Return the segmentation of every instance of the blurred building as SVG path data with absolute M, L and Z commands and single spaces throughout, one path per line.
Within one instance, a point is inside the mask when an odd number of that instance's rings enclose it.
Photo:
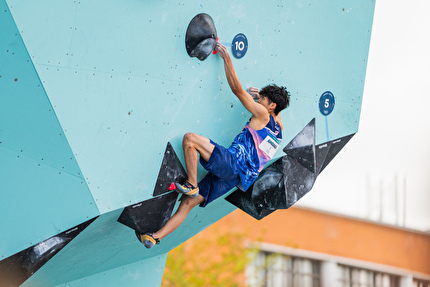
M 294 207 L 287 210 L 280 210 L 258 221 L 238 209 L 203 231 L 204 236 L 212 237 L 221 234 L 250 230 L 246 245 L 261 241 L 261 250 L 243 274 L 243 282 L 250 286 L 336 287 L 365 287 L 430 287 L 430 234 L 389 225 L 300 207 Z

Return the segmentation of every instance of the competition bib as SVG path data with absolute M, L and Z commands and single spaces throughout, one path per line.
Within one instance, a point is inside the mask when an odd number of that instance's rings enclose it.
M 260 149 L 272 159 L 279 147 L 280 141 L 274 136 L 270 134 L 260 143 L 259 147 Z

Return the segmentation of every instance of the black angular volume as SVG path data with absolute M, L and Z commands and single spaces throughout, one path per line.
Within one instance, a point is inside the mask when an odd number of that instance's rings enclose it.
M 43 241 L 33 246 L 15 254 L 1 261 L 0 262 L 0 287 L 18 286 L 25 282 L 29 278 L 52 258 L 62 249 L 76 237 L 98 217 L 96 217 L 83 223 L 57 235 Z
M 126 207 L 123 211 L 118 219 L 119 222 L 141 233 L 152 232 L 158 231 L 170 218 L 178 196 L 178 193 L 174 192 L 169 193 Z
M 313 119 L 286 146 L 283 151 L 287 154 L 276 161 L 261 172 L 259 176 L 250 188 L 245 192 L 237 190 L 225 198 L 226 200 L 258 220 L 263 218 L 278 209 L 286 209 L 292 206 L 312 189 L 318 175 L 331 161 L 353 136 L 351 135 L 315 146 L 315 119 Z
M 169 185 L 173 182 L 177 182 L 181 183 L 187 179 L 187 174 L 175 152 L 170 142 L 168 142 L 164 155 L 157 180 L 154 189 L 153 196 L 156 196 L 170 192 L 169 191 Z

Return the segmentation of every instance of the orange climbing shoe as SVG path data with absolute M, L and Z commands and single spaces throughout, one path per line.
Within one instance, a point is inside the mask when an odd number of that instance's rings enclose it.
M 187 195 L 191 197 L 197 197 L 199 194 L 199 188 L 194 186 L 188 182 L 185 182 L 185 183 L 181 185 L 182 184 L 175 183 L 176 187 L 176 190 L 178 193 Z
M 140 234 L 138 231 L 135 231 L 135 233 L 139 241 L 144 244 L 145 247 L 149 249 L 150 248 L 151 248 L 156 244 L 160 244 L 160 240 L 158 238 L 154 238 L 151 233 Z

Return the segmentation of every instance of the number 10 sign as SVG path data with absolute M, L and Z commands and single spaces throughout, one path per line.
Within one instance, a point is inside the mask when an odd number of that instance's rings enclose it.
M 248 42 L 246 37 L 244 34 L 240 33 L 235 36 L 232 42 L 232 46 L 231 47 L 233 56 L 238 59 L 242 58 L 246 53 L 248 48 Z

